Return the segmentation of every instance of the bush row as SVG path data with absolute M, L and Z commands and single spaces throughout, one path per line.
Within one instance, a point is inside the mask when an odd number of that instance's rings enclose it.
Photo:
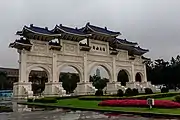
M 54 103 L 55 101 L 57 101 L 57 100 L 61 100 L 61 99 L 70 99 L 70 98 L 77 98 L 81 96 L 45 97 L 45 98 L 41 98 L 41 99 L 35 99 L 34 101 L 33 98 L 30 98 L 27 100 L 27 102 L 42 102 L 42 103 Z M 82 96 L 82 95 L 81 95 Z
M 144 95 L 130 96 L 117 97 L 109 96 L 91 96 L 79 97 L 79 100 L 94 100 L 98 101 L 107 100 L 115 100 L 119 99 L 117 100 L 128 99 L 141 99 L 156 98 L 171 97 L 178 95 L 180 95 L 180 93 L 179 92 L 176 92 L 172 93 L 164 93 L 150 94 Z M 179 100 L 180 102 L 180 98 L 179 96 Z
M 134 96 L 139 94 L 139 93 L 138 89 L 134 88 L 133 89 L 129 88 L 127 88 L 125 92 L 125 93 L 120 89 L 118 90 L 116 95 L 113 96 L 120 96 L 118 97 L 127 96 Z M 101 90 L 97 90 L 95 94 L 95 96 L 103 96 L 103 91 Z M 153 91 L 149 88 L 145 88 L 145 94 L 153 94 Z
M 31 99 L 33 98 L 28 99 L 28 102 L 32 102 L 43 103 L 56 103 L 57 99 L 55 98 L 49 97 L 45 97 L 47 98 L 35 99 Z

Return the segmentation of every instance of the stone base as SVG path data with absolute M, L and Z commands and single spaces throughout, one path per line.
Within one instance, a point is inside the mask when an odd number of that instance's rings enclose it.
M 75 90 L 77 95 L 82 95 L 95 94 L 95 93 L 97 89 L 95 89 L 94 85 L 93 87 L 91 82 L 85 82 L 87 83 L 83 82 L 80 82 L 82 83 L 78 83 L 77 86 L 76 90 Z
M 15 84 L 14 82 L 13 89 L 13 97 L 16 98 L 24 99 L 30 97 L 34 96 L 33 95 L 33 91 L 31 91 L 32 87 L 31 84 L 33 83 L 29 82 L 25 83 L 26 82 L 16 82 Z
M 67 92 L 63 89 L 62 84 L 62 83 L 57 82 L 59 83 L 54 83 L 50 82 L 52 83 L 45 83 L 45 89 L 43 93 L 44 97 L 46 97 L 59 96 L 57 97 L 64 96 L 66 93 Z
M 130 89 L 136 88 L 136 82 L 127 82 L 126 84 L 126 88 L 132 88 Z
M 116 94 L 117 92 L 117 85 L 116 84 L 118 83 L 114 82 L 109 82 L 108 81 L 107 86 L 104 90 L 105 94 Z

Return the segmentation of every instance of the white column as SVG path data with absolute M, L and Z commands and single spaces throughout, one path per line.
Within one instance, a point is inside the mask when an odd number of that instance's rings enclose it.
M 132 80 L 129 82 L 135 82 L 135 73 L 134 66 L 134 62 L 132 62 L 132 78 L 131 76 Z
M 52 64 L 52 79 L 51 77 L 50 80 L 51 82 L 51 78 L 53 83 L 55 82 L 59 82 L 59 75 L 57 75 L 58 71 L 57 73 L 57 54 L 53 53 L 53 57 L 52 61 L 53 59 Z M 50 76 L 51 76 L 51 75 L 50 74 Z
M 112 81 L 113 81 L 117 82 L 116 69 L 116 60 L 114 56 L 113 59 L 113 69 L 112 73 L 113 71 L 113 76 Z
M 25 50 L 18 51 L 19 53 L 19 82 L 29 82 L 27 78 L 29 77 L 26 77 L 27 75 L 26 62 L 26 55 Z
M 87 63 L 87 53 L 85 53 L 84 56 L 84 77 L 82 79 L 84 79 L 85 82 L 88 82 L 89 80 L 88 76 Z M 82 82 L 84 80 L 80 81 Z
M 144 63 L 144 78 L 142 82 L 147 82 L 147 76 L 146 65 Z

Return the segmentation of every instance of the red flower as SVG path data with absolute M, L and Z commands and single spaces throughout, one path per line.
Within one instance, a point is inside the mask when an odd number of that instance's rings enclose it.
M 148 103 L 147 105 L 147 100 L 135 100 L 128 99 L 124 100 L 107 100 L 103 101 L 98 104 L 100 106 L 109 106 L 124 107 L 122 106 L 131 107 L 149 107 Z M 154 107 L 161 108 L 180 108 L 180 103 L 175 102 L 167 100 L 155 100 L 154 103 Z

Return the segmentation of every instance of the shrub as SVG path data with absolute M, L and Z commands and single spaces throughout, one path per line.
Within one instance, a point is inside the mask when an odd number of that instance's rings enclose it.
M 99 89 L 99 90 L 96 91 L 95 96 L 103 96 L 103 91 Z
M 175 97 L 175 101 L 178 102 L 180 102 L 180 95 L 176 95 Z
M 117 92 L 117 96 L 121 97 L 125 94 L 124 93 L 120 88 Z
M 145 93 L 148 94 L 153 94 L 153 92 L 151 88 L 145 88 Z
M 45 103 L 56 103 L 57 99 L 56 98 L 48 97 L 50 98 L 46 97 L 48 98 L 36 99 L 35 98 L 34 102 Z
M 149 107 L 148 103 L 147 105 L 147 100 L 136 100 L 131 99 L 127 100 L 107 100 L 103 101 L 98 104 L 100 106 L 109 106 L 124 107 L 122 106 L 131 107 Z M 167 100 L 155 100 L 154 103 L 154 107 L 159 108 L 180 108 L 180 103 L 175 102 Z
M 132 96 L 133 94 L 133 92 L 131 88 L 127 88 L 125 92 L 125 95 L 128 96 Z
M 162 88 L 161 89 L 161 93 L 165 93 L 169 92 L 169 89 L 165 87 L 164 87 Z
M 134 88 L 132 90 L 132 94 L 134 95 L 138 95 L 139 94 L 138 89 Z
M 33 102 L 33 99 L 32 98 L 28 98 L 27 102 Z

